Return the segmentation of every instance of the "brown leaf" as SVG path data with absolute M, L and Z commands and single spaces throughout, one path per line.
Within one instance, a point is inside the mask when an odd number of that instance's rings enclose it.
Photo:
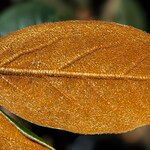
M 47 150 L 49 149 L 45 147 L 41 145 L 40 145 L 37 143 L 30 140 L 19 132 L 19 130 L 14 126 L 16 125 L 14 125 L 8 121 L 0 111 L 0 122 L 1 120 L 0 127 L 0 144 L 1 148 L 0 149 L 3 150 L 12 150 L 16 149 L 27 150 L 34 150 L 32 149 L 39 150 Z
M 70 21 L 68 22 L 50 23 L 27 28 L 11 34 L 3 38 L 0 42 L 0 94 L 0 104 L 16 114 L 27 120 L 43 126 L 51 127 L 78 133 L 88 134 L 105 133 L 116 133 L 125 132 L 150 123 L 150 36 L 146 33 L 134 28 L 117 24 L 97 21 Z

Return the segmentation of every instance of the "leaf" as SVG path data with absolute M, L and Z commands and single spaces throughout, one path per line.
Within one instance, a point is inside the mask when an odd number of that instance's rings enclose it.
M 8 116 L 6 113 L 1 110 L 0 111 L 0 118 L 1 122 L 0 127 L 0 140 L 1 150 L 5 150 L 19 149 L 25 150 L 28 149 L 34 149 L 39 150 L 44 149 L 42 150 L 48 149 L 55 150 L 43 141 L 43 140 L 33 133 L 28 129 L 15 121 L 12 117 Z M 33 140 L 31 140 L 27 139 L 29 138 Z M 42 145 L 37 144 L 39 143 L 42 144 Z M 36 143 L 37 141 L 38 143 Z
M 137 28 L 144 29 L 145 29 L 146 25 L 146 21 L 143 9 L 142 8 L 137 1 L 131 0 L 122 0 L 118 1 L 108 1 L 104 7 L 104 9 L 102 15 L 102 19 L 105 20 L 110 21 L 114 21 L 122 24 L 131 25 Z
M 0 17 L 0 35 L 4 35 L 9 33 L 10 32 L 18 30 L 31 25 L 39 24 L 45 22 L 52 22 L 56 21 L 72 19 L 74 18 L 73 11 L 67 6 L 62 6 L 62 3 L 60 2 L 56 2 L 45 4 L 44 1 L 29 1 L 31 2 L 26 2 L 19 4 L 15 5 L 4 12 Z
M 29 121 L 39 125 L 84 134 L 119 133 L 129 131 L 141 126 L 150 124 L 150 38 L 149 34 L 134 28 L 117 24 L 98 21 L 71 21 L 67 22 L 62 22 L 39 25 L 27 28 L 11 34 L 3 38 L 0 42 L 0 72 L 1 76 L 0 81 L 0 104 L 12 112 Z

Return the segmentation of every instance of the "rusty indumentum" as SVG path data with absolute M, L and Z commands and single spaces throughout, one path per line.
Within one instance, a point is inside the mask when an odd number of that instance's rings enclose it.
M 0 104 L 15 114 L 29 121 L 39 125 L 69 131 L 76 133 L 87 134 L 120 133 L 129 131 L 141 126 L 150 124 L 150 35 L 142 31 L 129 26 L 125 26 L 114 23 L 110 23 L 98 21 L 69 21 L 63 22 L 43 24 L 30 27 L 21 30 L 4 37 L 0 41 Z

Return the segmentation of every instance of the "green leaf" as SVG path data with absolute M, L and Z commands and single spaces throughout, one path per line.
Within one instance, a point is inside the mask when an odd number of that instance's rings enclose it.
M 145 20 L 144 12 L 138 2 L 134 0 L 119 0 L 121 1 L 115 0 L 117 1 L 108 1 L 105 6 L 104 9 L 102 17 L 103 20 L 118 22 L 119 23 L 133 26 L 137 28 L 143 29 L 144 30 L 146 25 Z
M 4 109 L 0 109 L 0 113 L 2 113 L 10 123 L 14 125 L 20 132 L 30 139 L 34 141 L 39 143 L 40 144 L 45 146 L 51 149 L 52 150 L 56 150 L 52 147 L 46 142 L 41 138 L 27 128 L 20 123 L 15 120 L 14 118 L 9 115 L 4 111 L 2 110 Z
M 53 3 L 49 3 L 45 1 L 29 1 L 31 2 L 27 2 L 15 5 L 4 12 L 2 14 L 0 17 L 0 35 L 4 35 L 9 33 L 10 32 L 15 31 L 17 30 L 28 26 L 37 24 L 45 22 L 51 22 L 63 20 L 74 19 L 74 14 L 72 10 L 67 6 L 63 6 L 62 3 L 58 2 Z

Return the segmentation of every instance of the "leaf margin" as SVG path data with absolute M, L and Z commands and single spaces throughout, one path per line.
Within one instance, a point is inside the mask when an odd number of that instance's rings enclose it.
M 16 120 L 11 117 L 1 109 L 2 107 L 1 105 L 0 107 L 0 114 L 2 114 L 16 129 L 17 127 L 17 130 L 23 134 L 23 136 L 27 137 L 29 140 L 33 140 L 35 142 L 48 148 L 51 150 L 57 150 L 51 146 L 45 141 L 40 137 L 31 131 L 20 123 L 16 121 Z

